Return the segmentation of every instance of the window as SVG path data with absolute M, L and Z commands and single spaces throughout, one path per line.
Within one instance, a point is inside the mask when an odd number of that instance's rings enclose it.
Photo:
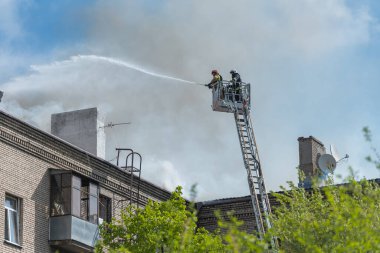
M 67 174 L 59 174 L 51 175 L 51 215 L 54 216 L 70 214 L 71 206 L 71 174 L 65 173 Z
M 5 198 L 5 205 L 4 203 L 5 209 L 5 231 L 4 233 L 6 242 L 7 241 L 15 244 L 19 244 L 19 231 L 20 203 L 20 199 L 6 195 Z
M 72 215 L 95 224 L 98 224 L 99 189 L 98 185 L 87 179 L 67 172 L 65 173 L 59 173 L 51 175 L 51 216 Z
M 103 195 L 99 195 L 99 224 L 102 224 L 103 222 L 107 222 L 107 223 L 111 221 L 111 199 Z

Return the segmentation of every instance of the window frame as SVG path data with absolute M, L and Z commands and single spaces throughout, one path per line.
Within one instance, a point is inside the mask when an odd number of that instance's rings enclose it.
M 50 175 L 50 217 L 54 217 L 67 215 L 71 215 L 76 217 L 82 220 L 84 220 L 93 224 L 99 225 L 99 203 L 100 187 L 99 183 L 81 175 L 70 171 L 54 171 L 52 168 Z M 63 214 L 55 213 L 53 211 L 54 206 L 53 205 L 55 198 L 53 195 L 54 190 L 58 190 L 63 193 L 63 189 L 69 189 L 70 194 L 68 203 L 70 204 L 68 212 Z M 65 174 L 70 176 L 70 185 L 63 185 L 63 181 L 62 176 Z M 58 174 L 60 178 L 60 182 L 58 186 L 52 186 L 52 180 Z M 82 201 L 86 202 L 84 210 L 83 208 Z M 93 210 L 97 213 L 92 213 Z M 82 214 L 85 213 L 85 216 Z
M 19 246 L 21 246 L 21 226 L 20 222 L 21 212 L 21 198 L 6 193 L 5 195 L 4 202 L 4 209 L 6 213 L 5 217 L 4 218 L 4 240 L 8 243 Z M 13 216 L 14 214 L 16 217 L 16 221 L 15 228 L 16 236 L 15 241 L 11 241 L 11 220 Z M 16 205 L 16 209 L 6 206 L 6 200 L 9 199 L 14 200 Z M 8 239 L 5 238 L 8 237 Z M 8 226 L 8 231 L 7 229 Z

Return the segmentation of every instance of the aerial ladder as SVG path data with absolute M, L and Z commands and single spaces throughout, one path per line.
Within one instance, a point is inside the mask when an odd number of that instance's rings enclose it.
M 271 223 L 268 216 L 271 212 L 270 202 L 266 190 L 262 169 L 260 163 L 259 155 L 250 114 L 250 106 L 251 102 L 250 97 L 250 83 L 235 83 L 228 81 L 219 81 L 212 89 L 212 108 L 214 111 L 225 112 L 234 114 L 235 122 L 242 153 L 245 169 L 246 169 L 252 205 L 259 238 L 263 239 L 264 234 L 271 228 Z M 272 247 L 275 247 L 275 239 L 272 239 Z

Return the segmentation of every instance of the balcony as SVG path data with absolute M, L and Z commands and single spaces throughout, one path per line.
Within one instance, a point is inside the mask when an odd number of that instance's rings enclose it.
M 98 225 L 94 224 L 71 215 L 66 215 L 64 216 L 50 217 L 49 222 L 49 241 L 50 245 L 53 245 L 60 249 L 66 250 L 70 252 L 76 253 L 85 252 L 93 252 L 94 247 L 99 235 Z

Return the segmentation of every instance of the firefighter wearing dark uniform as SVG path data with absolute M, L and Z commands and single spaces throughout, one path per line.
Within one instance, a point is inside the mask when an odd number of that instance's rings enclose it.
M 242 81 L 240 76 L 235 70 L 231 70 L 230 72 L 231 76 L 232 87 L 233 91 L 235 94 L 235 101 L 240 101 L 241 99 L 241 83 Z

